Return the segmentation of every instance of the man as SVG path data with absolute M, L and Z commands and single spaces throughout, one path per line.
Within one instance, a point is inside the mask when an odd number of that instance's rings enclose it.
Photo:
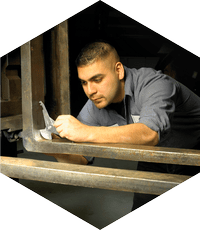
M 78 75 L 85 93 L 89 99 L 78 116 L 77 119 L 70 115 L 62 115 L 57 118 L 55 125 L 60 136 L 76 142 L 115 143 L 128 143 L 140 145 L 159 146 L 183 148 L 196 148 L 200 141 L 200 98 L 180 83 L 170 77 L 150 68 L 142 68 L 138 70 L 125 67 L 121 62 L 116 50 L 110 44 L 103 42 L 95 42 L 85 47 L 80 53 L 76 61 Z M 139 163 L 139 170 L 159 171 L 179 173 L 183 166 L 173 166 L 162 164 Z M 90 163 L 92 159 L 85 157 Z M 191 170 L 186 167 L 186 172 Z M 191 174 L 198 172 L 198 168 L 196 171 Z M 140 201 L 139 207 L 143 201 Z M 144 200 L 143 196 L 140 200 Z

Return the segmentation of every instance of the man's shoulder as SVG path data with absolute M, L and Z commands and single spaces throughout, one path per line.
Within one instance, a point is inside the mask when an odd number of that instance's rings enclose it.
M 153 68 L 149 67 L 133 68 L 125 66 L 124 67 L 125 71 L 128 72 L 138 75 L 136 74 L 142 74 L 140 75 L 145 74 L 143 75 L 148 74 L 152 73 L 155 74 L 159 72 L 159 73 L 162 71 L 158 70 L 158 71 Z
M 142 81 L 150 78 L 154 78 L 159 75 L 164 75 L 161 70 L 156 70 L 150 67 L 142 67 L 138 69 L 134 68 L 131 68 L 124 66 L 125 71 L 127 79 L 133 79 L 133 81 Z
M 143 67 L 138 69 L 134 68 L 129 68 L 125 67 L 126 77 L 126 81 L 127 85 L 131 86 L 132 90 L 136 90 L 152 84 L 152 83 L 157 84 L 157 82 L 163 81 L 164 80 L 169 79 L 169 76 L 163 74 L 162 71 L 153 69 L 154 68 L 147 67 Z

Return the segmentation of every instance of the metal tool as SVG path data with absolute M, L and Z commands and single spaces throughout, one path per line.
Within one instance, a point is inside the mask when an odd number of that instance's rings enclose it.
M 53 133 L 57 135 L 59 135 L 59 134 L 56 130 L 56 128 L 52 125 L 54 125 L 54 121 L 49 115 L 47 111 L 45 106 L 42 101 L 39 101 L 39 104 L 42 106 L 43 110 L 42 110 L 45 123 L 45 127 L 46 125 L 45 129 L 41 129 L 40 132 L 41 136 L 46 139 L 50 140 L 52 139 L 52 135 L 51 134 Z

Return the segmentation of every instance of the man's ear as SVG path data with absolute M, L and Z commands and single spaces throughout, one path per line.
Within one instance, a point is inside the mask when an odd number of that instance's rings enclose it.
M 121 62 L 117 62 L 115 66 L 116 66 L 116 70 L 118 74 L 119 78 L 119 80 L 123 80 L 124 78 L 124 68 L 122 63 Z

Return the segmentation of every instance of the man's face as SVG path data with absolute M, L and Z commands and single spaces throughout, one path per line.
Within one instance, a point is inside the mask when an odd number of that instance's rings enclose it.
M 123 65 L 119 62 L 115 63 L 111 58 L 107 58 L 105 61 L 99 60 L 90 65 L 82 67 L 78 67 L 78 75 L 82 85 L 85 93 L 90 100 L 94 103 L 97 108 L 101 109 L 107 106 L 112 103 L 116 103 L 122 101 L 124 97 L 124 82 L 123 80 L 124 76 L 124 72 Z

